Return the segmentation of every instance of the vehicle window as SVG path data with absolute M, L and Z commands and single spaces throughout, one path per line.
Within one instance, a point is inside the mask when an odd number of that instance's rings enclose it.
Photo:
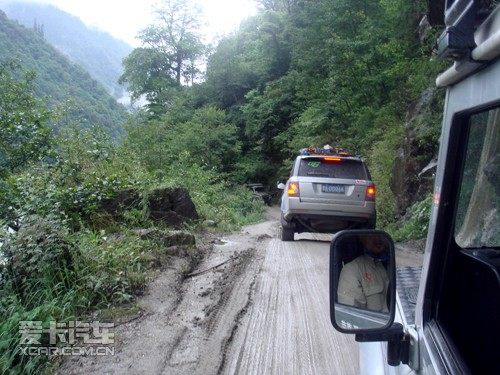
M 306 158 L 301 160 L 299 168 L 298 176 L 321 177 L 353 179 L 360 179 L 364 180 L 367 179 L 367 174 L 362 162 L 352 160 L 332 161 L 326 160 L 322 158 Z
M 461 183 L 454 231 L 456 243 L 463 248 L 494 247 L 500 247 L 500 157 L 499 153 L 500 145 L 500 107 L 471 116 L 469 124 L 469 136 L 466 149 L 465 161 Z

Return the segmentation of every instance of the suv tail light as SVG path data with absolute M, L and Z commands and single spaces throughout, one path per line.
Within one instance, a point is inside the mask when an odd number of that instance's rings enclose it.
M 297 197 L 300 195 L 299 188 L 299 183 L 297 182 L 289 182 L 288 189 L 288 195 L 291 197 Z
M 368 185 L 366 191 L 366 201 L 375 201 L 376 192 L 376 188 L 374 184 L 370 184 L 372 185 Z

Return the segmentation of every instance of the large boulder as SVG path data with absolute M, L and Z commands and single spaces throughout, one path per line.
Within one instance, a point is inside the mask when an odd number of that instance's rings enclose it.
M 160 188 L 151 191 L 144 200 L 138 191 L 134 189 L 123 190 L 116 193 L 113 197 L 101 200 L 101 210 L 118 221 L 122 219 L 124 212 L 133 209 L 146 209 L 148 217 L 153 220 L 177 228 L 181 227 L 186 222 L 200 219 L 196 208 L 190 197 L 189 192 L 184 188 Z
M 155 221 L 159 221 L 174 227 L 178 227 L 187 221 L 198 220 L 199 218 L 196 208 L 190 197 L 189 192 L 184 188 L 164 188 L 153 190 L 148 196 L 148 201 L 149 217 Z

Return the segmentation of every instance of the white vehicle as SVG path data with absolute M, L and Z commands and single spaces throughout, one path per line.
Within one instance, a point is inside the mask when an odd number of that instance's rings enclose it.
M 389 236 L 381 231 L 344 231 L 337 234 L 331 244 L 330 305 L 332 325 L 341 332 L 355 334 L 360 346 L 360 373 L 374 374 L 500 374 L 500 362 L 496 356 L 500 351 L 500 64 L 500 7 L 496 1 L 448 0 L 445 7 L 446 29 L 438 41 L 439 55 L 455 59 L 454 65 L 437 78 L 437 85 L 447 89 L 433 204 L 427 238 L 423 268 L 398 268 L 395 262 L 394 246 Z M 368 291 L 357 292 L 362 297 L 343 298 L 352 292 L 340 285 L 354 285 L 356 267 L 350 266 L 347 283 L 345 265 L 358 258 L 367 260 L 364 264 L 386 267 L 388 277 L 372 284 Z M 385 239 L 385 257 L 367 258 L 366 247 L 362 246 L 371 237 Z M 379 303 L 386 298 L 386 311 L 375 311 L 365 302 L 378 296 Z M 370 273 L 363 283 L 369 285 Z
M 279 184 L 278 188 L 284 190 L 281 202 L 281 240 L 286 241 L 294 241 L 294 233 L 309 232 L 325 232 L 330 233 L 349 228 L 375 228 L 376 217 L 375 204 L 376 188 L 372 181 L 366 165 L 360 157 L 351 155 L 347 151 L 328 147 L 321 149 L 312 148 L 302 150 L 295 160 L 290 177 L 286 184 Z

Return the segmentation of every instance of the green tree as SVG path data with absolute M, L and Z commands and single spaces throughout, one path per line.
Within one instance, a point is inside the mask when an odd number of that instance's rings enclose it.
M 213 54 L 209 57 L 205 84 L 208 97 L 224 109 L 242 104 L 245 100 L 245 95 L 251 90 L 263 85 L 267 82 L 279 78 L 288 71 L 291 58 L 290 53 L 290 41 L 285 17 L 277 12 L 267 11 L 243 22 L 238 33 L 221 40 Z
M 137 123 L 129 126 L 129 135 L 126 141 L 126 147 L 130 147 L 141 159 L 144 165 L 151 171 L 159 175 L 163 175 L 167 168 L 179 164 L 181 155 L 188 152 L 191 157 L 191 162 L 205 169 L 225 174 L 231 173 L 239 159 L 241 146 L 235 125 L 226 122 L 226 114 L 221 110 L 213 106 L 208 106 L 196 110 L 189 120 L 179 123 L 175 120 L 175 116 L 166 115 L 161 118 Z
M 18 170 L 31 161 L 36 160 L 47 153 L 51 146 L 51 137 L 50 130 L 47 124 L 51 116 L 51 111 L 47 109 L 42 101 L 35 97 L 33 90 L 35 76 L 34 72 L 21 72 L 19 65 L 12 63 L 2 63 L 0 67 L 0 177 L 4 177 L 9 174 Z
M 142 47 L 135 49 L 129 56 L 124 59 L 124 72 L 119 81 L 121 83 L 128 83 L 134 100 L 145 94 L 147 100 L 151 103 L 160 105 L 166 102 L 172 93 L 172 89 L 177 89 L 183 85 L 192 85 L 198 77 L 199 72 L 197 65 L 205 50 L 198 33 L 199 22 L 195 8 L 190 0 L 163 0 L 155 11 L 156 21 L 140 32 L 138 37 L 142 43 Z
M 256 0 L 256 3 L 261 7 L 268 10 L 279 11 L 285 11 L 289 13 L 293 11 L 294 7 L 298 5 L 299 1 L 297 0 Z

